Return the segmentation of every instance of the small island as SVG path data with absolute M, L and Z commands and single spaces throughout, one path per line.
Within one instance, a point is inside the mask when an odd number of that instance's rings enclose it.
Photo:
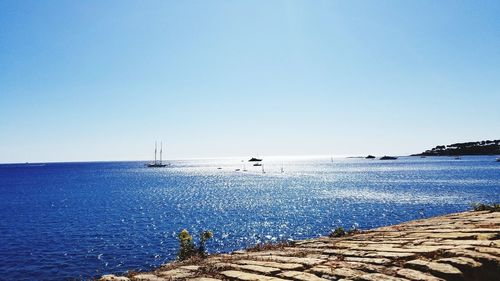
M 440 145 L 433 148 L 422 153 L 417 154 L 413 154 L 410 156 L 448 156 L 471 155 L 500 155 L 500 140 L 485 140 L 483 141 L 458 143 L 447 145 Z
M 384 156 L 379 159 L 381 160 L 395 160 L 399 157 L 389 156 Z
M 259 162 L 263 160 L 258 158 L 253 157 L 249 160 L 247 161 L 250 162 Z

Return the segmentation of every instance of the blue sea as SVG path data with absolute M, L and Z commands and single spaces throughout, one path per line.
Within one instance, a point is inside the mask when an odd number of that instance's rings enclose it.
M 217 159 L 170 161 L 173 166 L 164 168 L 146 168 L 142 162 L 47 163 L 43 164 L 0 164 L 0 280 L 64 280 L 87 279 L 109 273 L 123 273 L 129 270 L 148 270 L 175 259 L 178 248 L 177 233 L 185 228 L 195 235 L 204 230 L 212 230 L 215 236 L 206 246 L 211 253 L 225 252 L 265 242 L 310 238 L 325 235 L 337 227 L 366 229 L 470 209 L 470 202 L 500 202 L 500 165 L 493 156 L 464 157 L 458 161 L 451 157 L 402 157 L 394 161 L 388 161 L 345 158 L 331 160 L 330 157 L 304 158 L 269 158 L 264 160 L 264 170 L 240 159 Z

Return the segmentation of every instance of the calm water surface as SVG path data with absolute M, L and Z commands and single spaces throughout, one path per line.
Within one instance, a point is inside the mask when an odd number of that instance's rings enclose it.
M 234 170 L 244 168 L 240 159 L 172 161 L 172 168 L 147 169 L 142 162 L 79 163 L 51 163 L 43 165 L 0 165 L 0 280 L 50 280 L 87 279 L 104 273 L 122 273 L 130 269 L 145 271 L 175 258 L 177 247 L 176 233 L 185 228 L 196 234 L 205 229 L 213 230 L 215 237 L 208 244 L 209 252 L 223 252 L 241 248 L 261 242 L 314 237 L 327 234 L 336 226 L 371 228 L 419 218 L 466 210 L 471 202 L 500 202 L 500 164 L 491 157 L 462 157 L 461 161 L 448 157 L 413 158 L 404 156 L 395 161 L 352 159 L 339 159 L 331 162 L 330 158 L 300 159 L 265 159 L 265 171 L 246 162 L 247 173 Z M 283 163 L 284 173 L 279 172 Z

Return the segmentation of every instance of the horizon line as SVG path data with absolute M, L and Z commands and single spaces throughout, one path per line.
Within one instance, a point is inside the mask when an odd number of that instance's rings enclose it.
M 71 160 L 67 161 L 63 160 L 36 161 L 32 162 L 28 161 L 24 162 L 0 162 L 0 165 L 17 164 L 37 164 L 60 163 L 93 163 L 120 162 L 148 162 L 153 160 L 151 159 L 129 159 L 125 160 Z M 259 156 L 259 158 L 263 158 L 280 159 L 280 158 L 297 159 L 304 158 L 302 159 L 311 158 L 342 158 L 359 157 L 364 157 L 367 155 L 351 154 L 342 154 L 338 155 L 330 154 L 312 154 L 310 155 L 275 155 Z M 224 156 L 220 157 L 176 157 L 162 160 L 166 162 L 169 161 L 199 160 L 204 160 L 227 159 L 239 159 L 244 160 L 253 156 Z M 410 156 L 412 155 L 390 155 L 400 157 Z M 384 154 L 389 155 L 391 154 Z

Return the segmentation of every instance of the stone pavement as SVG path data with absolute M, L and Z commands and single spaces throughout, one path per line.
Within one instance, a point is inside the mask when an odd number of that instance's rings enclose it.
M 153 272 L 133 274 L 135 276 L 121 277 L 106 275 L 99 280 L 146 281 L 187 280 L 200 281 L 239 280 L 243 281 L 258 280 L 280 281 L 285 280 L 310 281 L 343 280 L 425 280 L 429 281 L 446 280 L 500 280 L 500 212 L 481 212 L 471 211 L 409 222 L 397 225 L 380 228 L 340 238 L 323 237 L 309 240 L 297 241 L 291 245 L 280 245 L 265 247 L 259 250 L 236 251 L 230 254 L 212 255 L 203 260 L 170 263 L 161 267 Z

